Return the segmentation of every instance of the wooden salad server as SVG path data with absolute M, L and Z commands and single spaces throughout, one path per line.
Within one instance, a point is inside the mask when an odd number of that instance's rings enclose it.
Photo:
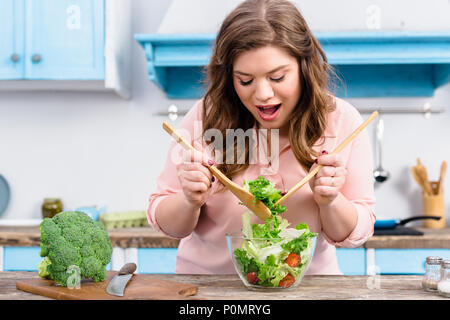
M 378 111 L 374 111 L 358 128 L 354 130 L 354 132 L 347 137 L 331 154 L 337 154 L 350 142 L 378 115 Z M 286 200 L 288 198 L 295 192 L 308 182 L 312 178 L 313 178 L 322 167 L 322 165 L 318 165 L 307 175 L 293 187 L 281 198 L 275 203 L 275 206 Z
M 231 180 L 221 172 L 218 168 L 213 165 L 207 167 L 214 176 L 237 197 L 243 204 L 257 216 L 261 219 L 265 221 L 266 219 L 271 217 L 271 212 L 269 208 L 262 202 L 258 200 L 254 203 L 254 196 L 248 191 Z M 172 126 L 166 122 L 163 122 L 163 129 L 171 135 L 184 149 L 189 150 L 195 150 L 195 148 L 174 130 Z

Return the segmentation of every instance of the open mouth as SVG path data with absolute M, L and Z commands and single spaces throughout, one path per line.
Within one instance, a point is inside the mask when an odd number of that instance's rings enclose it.
M 279 111 L 281 108 L 281 102 L 280 104 L 272 105 L 260 106 L 256 106 L 259 115 L 262 120 L 267 121 L 272 121 L 276 119 L 278 117 Z
M 257 107 L 261 114 L 262 113 L 266 115 L 272 115 L 276 112 L 278 111 L 278 110 L 281 106 L 281 104 L 276 104 L 278 105 L 264 106 L 257 106 Z

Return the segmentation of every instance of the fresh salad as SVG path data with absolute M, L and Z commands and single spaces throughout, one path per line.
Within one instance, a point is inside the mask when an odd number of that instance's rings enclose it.
M 251 224 L 252 213 L 248 211 L 243 214 L 242 219 L 243 226 L 242 231 L 244 239 L 240 248 L 235 249 L 233 253 L 239 267 L 249 283 L 267 287 L 280 287 L 287 288 L 293 285 L 308 265 L 312 251 L 313 238 L 318 234 L 310 231 L 307 223 L 300 223 L 294 228 L 288 228 L 290 223 L 279 215 L 286 211 L 286 207 L 280 205 L 274 206 L 275 202 L 281 198 L 282 194 L 270 181 L 260 176 L 256 180 L 244 181 L 244 187 L 255 196 L 255 200 L 261 200 L 272 211 L 272 216 L 266 220 L 264 224 Z

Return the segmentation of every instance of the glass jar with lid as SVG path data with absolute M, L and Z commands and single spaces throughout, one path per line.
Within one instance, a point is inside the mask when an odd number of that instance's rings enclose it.
M 425 274 L 422 281 L 422 286 L 425 290 L 430 291 L 435 291 L 437 290 L 438 282 L 440 281 L 441 277 L 441 268 L 442 258 L 440 257 L 434 256 L 430 256 L 426 258 Z
M 450 299 L 450 260 L 443 260 L 441 264 L 442 268 L 441 273 L 441 279 L 438 284 L 438 290 L 439 294 L 445 297 L 449 297 Z
M 41 211 L 42 209 L 42 217 L 45 218 L 51 218 L 57 214 L 63 211 L 63 206 L 62 201 L 58 198 L 45 198 L 42 204 Z

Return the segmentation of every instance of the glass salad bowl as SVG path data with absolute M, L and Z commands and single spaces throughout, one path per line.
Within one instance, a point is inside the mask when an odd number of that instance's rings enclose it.
M 248 289 L 255 290 L 291 290 L 298 287 L 310 264 L 315 249 L 317 234 L 309 232 L 309 229 L 303 231 L 290 228 L 279 233 L 279 238 L 253 238 L 245 237 L 243 232 L 236 232 L 227 234 L 226 239 L 233 264 L 237 273 L 244 284 Z

